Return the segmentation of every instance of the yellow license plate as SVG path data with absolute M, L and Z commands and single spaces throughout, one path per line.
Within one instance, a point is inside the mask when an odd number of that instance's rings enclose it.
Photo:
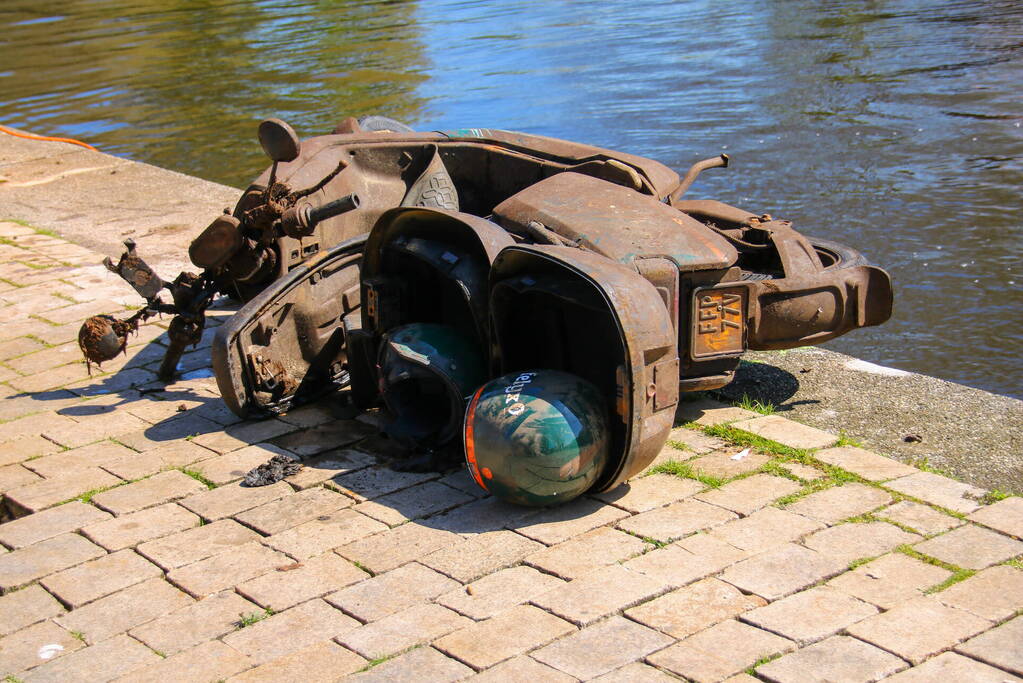
M 691 321 L 691 355 L 693 359 L 703 359 L 741 353 L 744 349 L 745 314 L 746 308 L 746 289 L 741 287 L 731 288 L 699 289 L 694 293 L 692 323 Z

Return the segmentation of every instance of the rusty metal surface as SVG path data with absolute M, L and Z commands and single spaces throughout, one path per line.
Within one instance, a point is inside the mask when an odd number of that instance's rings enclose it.
M 110 258 L 106 258 L 103 262 L 107 269 L 121 277 L 132 286 L 139 295 L 148 300 L 154 298 L 163 287 L 163 280 L 137 255 L 135 242 L 129 239 L 124 242 L 126 250 L 121 256 L 118 262 L 115 266 Z
M 513 230 L 534 221 L 582 248 L 628 265 L 641 258 L 665 258 L 674 262 L 679 271 L 712 270 L 730 266 L 736 261 L 736 250 L 728 241 L 693 219 L 655 199 L 612 183 L 576 173 L 562 173 L 540 181 L 494 207 L 494 220 L 505 228 Z

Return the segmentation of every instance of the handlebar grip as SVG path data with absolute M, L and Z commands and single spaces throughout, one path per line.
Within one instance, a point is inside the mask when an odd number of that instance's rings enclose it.
M 319 222 L 336 216 L 358 208 L 360 204 L 360 200 L 357 194 L 352 193 L 343 197 L 313 209 L 309 209 L 309 223 L 311 227 Z
M 297 207 L 291 207 L 284 212 L 281 219 L 281 228 L 286 235 L 297 239 L 312 234 L 317 224 L 322 221 L 358 208 L 360 204 L 360 200 L 357 194 L 353 193 L 314 208 L 307 204 Z

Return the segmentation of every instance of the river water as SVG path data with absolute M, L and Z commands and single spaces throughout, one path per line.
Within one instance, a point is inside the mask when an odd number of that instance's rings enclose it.
M 705 173 L 690 193 L 792 220 L 804 232 L 847 242 L 890 271 L 896 286 L 895 314 L 885 326 L 851 333 L 827 346 L 869 360 L 1023 398 L 1023 5 L 1015 0 L 775 0 L 670 0 L 348 2 L 331 0 L 3 0 L 0 4 L 0 123 L 37 132 L 79 138 L 109 152 L 240 187 L 267 165 L 253 136 L 256 122 L 272 114 L 287 119 L 304 136 L 325 132 L 346 116 L 382 112 L 426 130 L 472 127 L 507 128 L 571 139 L 652 157 L 682 171 L 697 159 L 728 152 L 734 165 Z

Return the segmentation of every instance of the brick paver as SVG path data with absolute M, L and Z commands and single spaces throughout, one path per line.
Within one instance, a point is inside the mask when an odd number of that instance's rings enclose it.
M 199 446 L 190 441 L 174 441 L 140 453 L 133 452 L 103 465 L 104 469 L 126 480 L 141 479 L 165 470 L 188 467 L 195 463 L 215 457 L 215 453 Z
M 68 532 L 76 531 L 89 524 L 112 518 L 111 515 L 92 506 L 75 501 L 0 525 L 0 543 L 14 549 L 20 548 Z
M 438 603 L 476 620 L 486 619 L 497 614 L 506 609 L 525 602 L 534 597 L 563 584 L 562 580 L 526 566 L 519 566 L 498 571 L 470 584 L 453 590 L 437 598 Z
M 511 657 L 551 641 L 575 630 L 571 623 L 531 605 L 522 605 L 508 610 L 488 620 L 476 623 L 434 641 L 434 646 L 478 670 L 491 666 Z
M 438 477 L 436 473 L 399 472 L 381 465 L 375 465 L 337 476 L 328 481 L 329 486 L 359 501 L 375 499 L 407 488 Z
M 309 599 L 326 595 L 368 578 L 368 574 L 335 553 L 328 552 L 318 557 L 276 567 L 272 570 L 237 585 L 236 589 L 240 594 L 261 606 L 279 611 Z
M 672 644 L 672 638 L 618 616 L 614 616 L 544 647 L 533 654 L 537 660 L 581 680 L 588 680 L 613 670 Z
M 937 534 L 962 525 L 963 521 L 939 511 L 931 507 L 914 502 L 904 500 L 874 513 L 877 517 L 893 521 L 925 535 Z
M 951 681 L 975 683 L 1017 683 L 1023 680 L 1004 671 L 952 652 L 946 652 L 926 661 L 921 665 L 897 674 L 887 679 L 891 683 L 930 683 L 934 681 Z
M 517 532 L 547 545 L 553 545 L 567 540 L 592 529 L 612 523 L 617 520 L 627 517 L 629 513 L 611 506 L 604 505 L 599 501 L 581 498 L 566 504 L 546 509 L 534 514 L 530 514 L 520 523 L 513 525 Z
M 602 683 L 675 683 L 678 679 L 652 666 L 638 662 L 633 662 L 621 668 L 593 679 Z M 755 683 L 756 678 L 749 681 L 741 681 L 737 683 Z M 730 679 L 728 683 L 736 683 Z
M 748 552 L 760 552 L 776 546 L 780 543 L 797 540 L 813 532 L 823 528 L 823 524 L 810 518 L 772 507 L 768 507 L 754 513 L 748 517 L 730 522 L 714 529 L 710 532 L 712 536 Z
M 282 417 L 283 421 L 299 427 L 311 427 L 300 431 L 278 437 L 273 440 L 274 444 L 303 457 L 316 455 L 331 449 L 348 446 L 377 433 L 377 429 L 355 420 L 339 420 L 327 419 L 316 425 L 303 424 L 304 421 L 295 419 L 296 413 Z M 309 407 L 315 409 L 317 405 Z
M 729 483 L 718 489 L 713 489 L 695 496 L 696 499 L 727 509 L 742 515 L 748 515 L 777 499 L 800 490 L 801 486 L 797 483 L 785 478 L 763 474 L 758 474 Z
M 213 681 L 222 680 L 251 666 L 251 659 L 218 640 L 211 640 L 187 650 L 132 671 L 124 677 L 116 680 L 122 683 L 137 682 L 165 683 L 176 681 L 183 683 L 200 680 Z
M 932 597 L 924 597 L 900 604 L 888 611 L 869 618 L 847 628 L 848 633 L 893 653 L 914 664 L 918 664 L 929 656 L 950 648 L 967 639 L 990 628 L 993 623 L 962 610 L 945 606 Z
M 249 656 L 257 663 L 263 663 L 316 643 L 325 638 L 336 638 L 360 626 L 358 622 L 322 600 L 311 600 L 239 630 L 224 637 L 224 643 Z
M 295 475 L 288 478 L 290 484 L 300 490 L 320 485 L 336 477 L 374 464 L 377 460 L 369 454 L 351 449 L 337 449 L 314 457 L 303 458 L 303 468 Z
M 77 534 L 66 533 L 14 551 L 0 555 L 0 593 L 5 593 L 9 590 L 89 560 L 104 556 L 106 551 Z
M 1023 543 L 975 525 L 966 525 L 914 546 L 918 551 L 957 566 L 973 569 L 980 569 L 1023 554 Z
M 122 633 L 169 613 L 187 607 L 193 603 L 193 599 L 161 578 L 153 578 L 97 600 L 58 617 L 55 621 L 70 631 L 79 632 L 90 645 Z
M 33 513 L 65 502 L 89 492 L 117 486 L 124 483 L 121 479 L 97 467 L 91 467 L 77 472 L 48 479 L 44 479 L 4 492 L 5 505 L 17 516 Z
M 36 473 L 22 465 L 18 464 L 14 464 L 3 467 L 0 467 L 0 491 L 8 491 L 24 487 L 43 481 L 42 475 Z
M 705 486 L 696 481 L 665 474 L 654 474 L 632 480 L 626 485 L 595 495 L 597 499 L 635 513 L 647 511 L 686 498 L 703 490 Z
M 625 567 L 656 579 L 667 585 L 677 588 L 717 572 L 747 557 L 746 552 L 706 534 L 697 534 L 663 548 L 659 548 L 624 563 Z
M 197 526 L 201 523 L 201 519 L 173 502 L 162 505 L 91 524 L 83 528 L 82 533 L 91 540 L 109 550 L 114 551 L 133 546 Z
M 0 444 L 0 467 L 25 461 L 31 458 L 48 455 L 63 450 L 58 445 L 37 435 L 30 435 L 18 438 L 14 441 L 5 441 Z M 0 399 L 0 419 L 9 419 L 3 417 L 5 405 Z
M 228 426 L 222 429 L 217 423 L 210 421 L 205 421 L 214 426 L 195 437 L 195 441 L 200 445 L 222 454 L 254 444 L 267 441 L 283 434 L 296 430 L 295 426 L 276 419 L 270 419 L 254 422 L 247 422 Z
M 541 550 L 526 557 L 526 563 L 566 579 L 572 579 L 595 569 L 639 555 L 651 548 L 648 544 L 632 535 L 606 527 L 602 527 L 582 534 L 563 543 Z
M 1019 616 L 958 646 L 955 650 L 973 658 L 1023 677 L 1023 648 L 1019 647 L 1023 639 L 1023 618 Z
M 735 518 L 735 514 L 720 507 L 695 500 L 687 500 L 627 518 L 618 524 L 619 528 L 644 538 L 651 538 L 661 542 L 669 542 L 689 535 L 701 530 L 711 528 Z
M 256 542 L 249 542 L 191 564 L 169 571 L 167 577 L 170 581 L 195 597 L 200 598 L 231 587 L 238 583 L 263 574 L 274 568 L 293 564 L 292 558 Z
M 786 637 L 803 645 L 809 644 L 835 634 L 848 626 L 879 613 L 875 607 L 830 587 L 822 586 L 797 593 L 742 615 L 741 620 Z
M 141 667 L 161 661 L 161 657 L 142 644 L 125 635 L 121 635 L 53 660 L 38 667 L 25 677 L 26 683 L 50 681 L 56 683 L 72 680 L 111 680 Z
M 499 530 L 473 536 L 439 549 L 420 558 L 419 562 L 459 581 L 465 583 L 472 581 L 485 575 L 512 565 L 544 548 L 543 544 L 532 540 L 511 531 Z
M 4 637 L 0 639 L 0 672 L 22 678 L 21 672 L 43 664 L 50 660 L 64 656 L 85 646 L 69 633 L 51 621 L 44 621 Z
M 230 680 L 234 683 L 275 683 L 282 680 L 299 681 L 306 683 L 331 683 L 339 677 L 362 669 L 367 663 L 365 659 L 329 640 L 324 640 L 270 661 L 236 676 Z
M 836 436 L 818 429 L 801 424 L 776 415 L 756 417 L 751 419 L 733 423 L 732 427 L 750 432 L 793 448 L 823 448 L 831 445 L 837 441 Z
M 902 602 L 922 596 L 922 591 L 939 584 L 952 575 L 946 569 L 925 563 L 900 553 L 892 553 L 860 566 L 853 571 L 844 573 L 830 581 L 830 585 L 848 594 L 885 609 L 889 609 Z
M 779 599 L 839 573 L 847 568 L 847 563 L 837 558 L 827 556 L 794 544 L 786 544 L 776 549 L 742 561 L 726 570 L 721 578 L 744 591 L 755 593 L 769 600 Z
M 357 504 L 354 509 L 362 514 L 392 526 L 450 509 L 472 500 L 471 496 L 443 484 L 430 481 L 410 488 Z
M 471 624 L 472 620 L 437 604 L 421 604 L 356 628 L 339 637 L 338 641 L 345 646 L 370 660 L 392 655 L 415 646 L 424 644 Z
M 266 544 L 297 559 L 303 559 L 318 555 L 326 551 L 358 540 L 389 528 L 384 524 L 352 509 L 343 509 L 332 513 L 319 516 L 315 519 L 275 534 L 264 540 Z
M 327 596 L 327 601 L 363 621 L 373 621 L 421 602 L 426 602 L 457 587 L 458 583 L 450 578 L 416 563 L 411 563 Z
M 618 565 L 611 565 L 587 574 L 566 584 L 556 587 L 532 599 L 533 603 L 583 627 L 612 613 L 621 611 L 666 591 L 667 585 L 651 577 Z
M 471 678 L 476 683 L 505 683 L 509 681 L 544 681 L 544 683 L 573 683 L 577 679 L 541 663 L 526 655 L 521 655 L 505 661 Z
M 336 549 L 339 554 L 366 567 L 374 573 L 386 572 L 458 541 L 458 537 L 450 532 L 411 522 L 340 547 Z
M 243 486 L 238 482 L 220 486 L 214 489 L 195 494 L 179 501 L 179 504 L 208 521 L 214 521 L 230 517 L 293 493 L 293 488 L 283 481 L 268 486 L 254 487 Z
M 905 668 L 907 664 L 896 656 L 849 636 L 834 636 L 829 639 L 801 649 L 757 668 L 758 675 L 773 683 L 799 683 L 803 681 L 876 681 Z M 939 678 L 934 680 L 956 680 Z
M 747 611 L 765 605 L 766 601 L 756 596 L 743 594 L 731 585 L 714 578 L 708 578 L 667 594 L 626 611 L 626 615 L 633 620 L 679 639 L 685 638 L 708 627 Z
M 734 620 L 729 620 L 705 630 L 648 657 L 648 662 L 699 683 L 710 683 L 720 681 L 747 668 L 762 658 L 777 655 L 794 649 L 795 645 L 792 641 Z
M 434 648 L 419 648 L 378 665 L 366 671 L 353 676 L 352 680 L 362 683 L 391 683 L 395 681 L 407 681 L 426 680 L 439 683 L 461 680 L 472 674 L 473 670 L 452 658 L 443 655 Z
M 816 532 L 805 538 L 803 544 L 812 549 L 826 555 L 840 558 L 848 562 L 858 559 L 879 556 L 902 544 L 910 544 L 922 540 L 920 536 L 904 531 L 893 525 L 881 522 L 847 523 Z
M 967 514 L 976 510 L 981 506 L 976 500 L 985 494 L 985 490 L 929 472 L 917 472 L 888 482 L 884 485 L 893 490 L 960 513 Z
M 225 591 L 161 616 L 154 620 L 131 629 L 128 633 L 154 650 L 169 655 L 236 630 L 242 614 L 261 614 L 263 610 L 234 592 Z
M 915 473 L 916 469 L 897 461 L 854 446 L 843 446 L 820 450 L 813 456 L 824 462 L 854 473 L 870 481 L 883 481 Z
M 31 585 L 23 589 L 0 597 L 0 637 L 10 634 L 47 618 L 61 615 L 64 611 L 63 606 L 38 585 Z
M 142 544 L 138 548 L 139 553 L 168 571 L 193 563 L 251 541 L 258 541 L 261 537 L 255 532 L 239 524 L 233 520 L 223 520 L 218 522 L 197 527 Z
M 842 486 L 829 488 L 809 495 L 790 504 L 786 509 L 791 512 L 812 518 L 827 524 L 833 524 L 845 519 L 862 515 L 890 502 L 892 497 L 882 490 L 857 483 L 850 483 Z
M 969 516 L 970 520 L 1013 536 L 1019 539 L 1023 539 L 1023 497 L 1013 496 L 981 508 Z
M 770 456 L 735 447 L 726 447 L 726 449 L 701 456 L 689 461 L 689 465 L 697 472 L 704 475 L 721 479 L 728 479 L 754 471 L 770 461 Z
M 676 423 L 683 422 L 694 422 L 701 425 L 708 425 L 723 424 L 757 417 L 756 413 L 741 408 L 735 407 L 707 398 L 701 398 L 694 401 L 680 401 L 676 414 Z
M 167 471 L 134 483 L 127 484 L 96 495 L 92 499 L 96 505 L 116 515 L 121 515 L 175 500 L 206 489 L 206 486 L 195 479 L 179 471 Z
M 41 584 L 65 604 L 74 608 L 150 578 L 162 575 L 162 569 L 129 549 L 125 549 L 84 563 L 42 579 Z
M 277 455 L 281 455 L 298 461 L 298 457 L 272 445 L 263 443 L 245 447 L 220 456 L 213 457 L 196 463 L 190 468 L 215 484 L 219 486 L 242 478 L 247 472 Z
M 1023 610 L 1023 570 L 1009 566 L 995 566 L 984 570 L 973 576 L 935 595 L 939 601 L 949 606 L 965 610 L 984 618 L 994 621 L 1001 621 Z
M 314 488 L 284 497 L 235 515 L 236 520 L 264 534 L 270 535 L 298 525 L 322 515 L 330 513 L 353 504 L 353 500 L 338 493 L 321 488 Z

